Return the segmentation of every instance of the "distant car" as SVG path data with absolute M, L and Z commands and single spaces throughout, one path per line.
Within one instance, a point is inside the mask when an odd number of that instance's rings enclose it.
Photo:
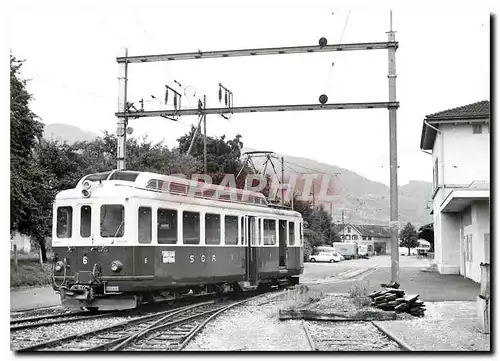
M 311 255 L 309 261 L 312 262 L 331 262 L 329 263 L 339 262 L 345 258 L 336 252 L 319 252 L 319 253 L 315 255 Z

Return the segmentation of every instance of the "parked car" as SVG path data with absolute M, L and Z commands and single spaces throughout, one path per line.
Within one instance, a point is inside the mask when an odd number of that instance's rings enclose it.
M 331 262 L 329 263 L 339 262 L 345 258 L 343 256 L 336 252 L 320 252 L 318 254 L 312 255 L 311 254 L 309 261 L 312 262 Z

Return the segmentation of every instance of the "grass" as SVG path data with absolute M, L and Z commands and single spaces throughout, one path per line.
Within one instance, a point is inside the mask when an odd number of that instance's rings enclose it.
M 51 263 L 44 264 L 42 268 L 38 262 L 20 262 L 16 271 L 12 262 L 11 261 L 10 270 L 10 285 L 15 288 L 19 287 L 34 286 L 43 286 L 51 284 L 52 267 Z
M 348 293 L 353 302 L 360 308 L 370 305 L 371 300 L 368 296 L 369 292 L 370 293 L 369 289 L 370 285 L 368 281 L 362 281 L 360 282 L 355 282 L 350 288 Z
M 296 289 L 288 290 L 285 296 L 285 300 L 282 302 L 281 309 L 286 310 L 295 310 L 303 308 L 317 302 L 323 298 L 324 296 L 323 292 L 310 291 L 308 287 L 304 285 L 299 285 Z

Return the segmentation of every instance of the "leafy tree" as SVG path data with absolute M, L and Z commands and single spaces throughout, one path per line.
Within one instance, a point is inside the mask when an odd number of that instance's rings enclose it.
M 43 132 L 43 125 L 29 107 L 29 103 L 33 96 L 26 89 L 27 81 L 21 77 L 20 73 L 23 62 L 10 55 L 10 62 L 10 168 L 11 174 L 10 213 L 10 230 L 12 235 L 15 231 L 30 236 L 37 231 L 36 223 L 32 222 L 33 214 L 39 207 L 35 194 L 39 189 L 43 189 L 40 178 L 40 170 L 33 162 L 33 149 L 42 136 Z
M 418 238 L 420 238 L 424 239 L 430 243 L 430 252 L 434 252 L 434 234 L 433 223 L 432 223 L 421 226 L 418 231 Z
M 408 248 L 408 257 L 410 254 L 410 249 L 418 246 L 418 240 L 417 233 L 414 226 L 409 222 L 408 222 L 402 230 L 400 235 L 401 243 L 400 242 L 401 247 L 405 247 Z
M 243 144 L 241 140 L 242 136 L 238 134 L 233 140 L 225 140 L 225 135 L 216 138 L 214 137 L 207 136 L 207 173 L 212 174 L 222 173 L 223 174 L 237 174 L 241 167 L 241 163 L 240 159 L 241 155 L 241 151 Z M 203 136 L 198 135 L 195 140 L 190 154 L 203 164 L 203 149 L 204 145 Z M 179 145 L 178 148 L 181 153 L 186 154 L 188 150 L 195 132 L 196 128 L 192 127 L 189 133 L 184 135 L 177 140 Z

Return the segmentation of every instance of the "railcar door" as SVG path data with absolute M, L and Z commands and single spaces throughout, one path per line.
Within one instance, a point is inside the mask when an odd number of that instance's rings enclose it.
M 288 254 L 287 241 L 287 221 L 283 220 L 279 220 L 279 267 L 287 267 Z
M 245 238 L 247 246 L 246 259 L 247 257 L 247 280 L 251 283 L 255 283 L 257 280 L 257 272 L 256 233 L 256 217 L 252 216 L 245 216 Z

